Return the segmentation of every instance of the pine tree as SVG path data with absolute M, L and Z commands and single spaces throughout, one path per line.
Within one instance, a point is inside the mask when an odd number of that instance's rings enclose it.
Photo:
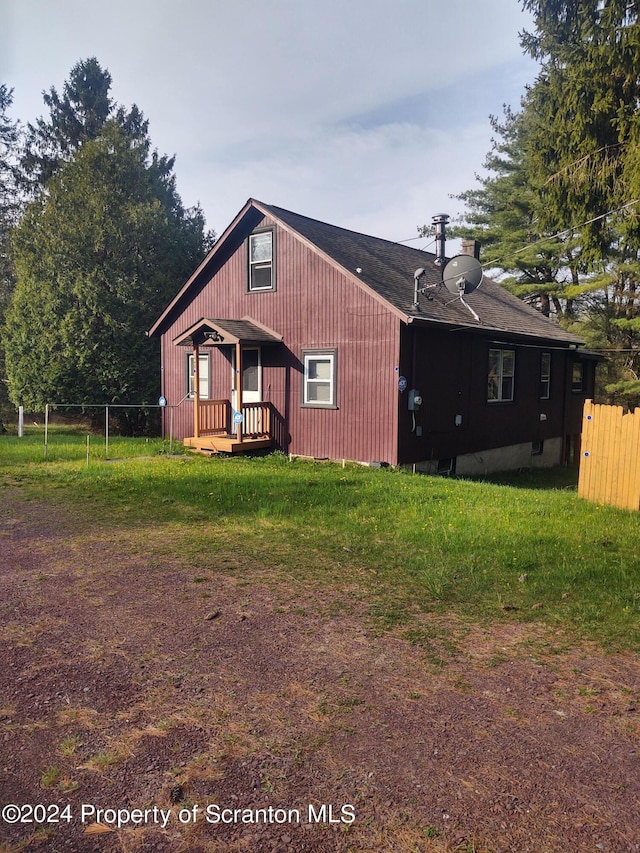
M 483 264 L 509 275 L 501 281 L 505 287 L 523 299 L 535 305 L 548 317 L 553 311 L 557 317 L 572 316 L 573 300 L 566 297 L 565 287 L 577 277 L 573 244 L 544 232 L 540 225 L 540 195 L 530 173 L 527 155 L 527 111 L 516 112 L 505 106 L 503 121 L 492 115 L 490 119 L 494 135 L 492 148 L 483 165 L 488 175 L 477 177 L 480 187 L 463 193 L 456 197 L 465 203 L 467 210 L 458 225 L 451 229 L 451 236 L 475 237 L 481 241 L 483 249 Z
M 640 112 L 640 78 L 637 65 L 640 36 L 639 3 L 623 0 L 524 0 L 523 7 L 533 14 L 534 32 L 523 35 L 522 44 L 543 66 L 524 103 L 530 121 L 528 159 L 532 179 L 540 188 L 540 223 L 549 230 L 580 222 L 578 265 L 585 277 L 568 290 L 574 296 L 587 299 L 589 308 L 584 326 L 594 343 L 620 352 L 609 365 L 609 394 L 626 395 L 628 403 L 640 402 L 637 390 L 640 368 L 637 291 L 640 278 Z
M 98 137 L 107 121 L 114 121 L 135 140 L 143 142 L 148 135 L 148 123 L 135 105 L 128 111 L 116 105 L 110 95 L 112 79 L 108 70 L 102 68 L 97 59 L 93 57 L 79 62 L 73 67 L 60 95 L 54 87 L 43 93 L 43 100 L 49 111 L 49 118 L 40 117 L 35 124 L 28 123 L 26 141 L 21 163 L 24 187 L 33 194 L 45 186 L 62 164 L 69 161 L 85 142 Z

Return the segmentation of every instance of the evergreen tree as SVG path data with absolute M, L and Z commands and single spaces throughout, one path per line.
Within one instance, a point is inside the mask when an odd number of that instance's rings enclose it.
M 492 141 L 492 148 L 483 165 L 487 172 L 485 177 L 476 176 L 481 187 L 461 193 L 457 198 L 464 202 L 467 209 L 459 224 L 451 229 L 451 236 L 474 237 L 481 241 L 483 248 L 483 263 L 509 275 L 501 281 L 507 289 L 539 308 L 544 315 L 572 316 L 573 300 L 566 297 L 566 285 L 576 281 L 575 247 L 570 240 L 561 240 L 544 232 L 540 225 L 540 194 L 530 172 L 527 154 L 527 111 L 516 112 L 505 106 L 503 121 L 493 116 L 489 119 L 495 135 Z
M 46 190 L 29 205 L 13 237 L 17 283 L 6 321 L 6 356 L 12 401 L 40 411 L 47 402 L 87 403 L 154 403 L 159 394 L 159 354 L 157 345 L 144 334 L 165 305 L 175 294 L 177 284 L 185 279 L 201 259 L 206 247 L 201 210 L 185 211 L 175 189 L 172 160 L 150 152 L 149 140 L 132 137 L 116 119 L 104 123 L 98 136 L 83 143 L 72 158 L 49 179 Z M 130 431 L 142 428 L 132 411 L 127 411 L 125 427 Z
M 639 3 L 620 0 L 523 0 L 523 7 L 533 14 L 534 32 L 523 35 L 522 44 L 543 65 L 524 102 L 529 120 L 528 160 L 532 179 L 540 188 L 540 221 L 543 227 L 559 229 L 580 222 L 578 265 L 584 275 L 568 292 L 589 301 L 583 329 L 597 345 L 618 352 L 609 365 L 609 394 L 626 396 L 626 403 L 640 402 L 637 391 L 640 368 L 637 289 L 640 278 L 640 178 L 639 131 L 640 76 L 637 65 L 640 36 Z
M 0 432 L 4 431 L 3 417 L 9 405 L 3 343 L 1 333 L 5 313 L 14 287 L 15 277 L 9 251 L 9 243 L 10 233 L 19 211 L 20 201 L 16 183 L 17 150 L 19 141 L 19 126 L 17 121 L 11 119 L 8 114 L 13 98 L 12 91 L 4 84 L 0 84 Z
M 73 68 L 60 96 L 54 86 L 42 97 L 49 110 L 49 118 L 40 117 L 35 124 L 28 124 L 25 147 L 21 162 L 24 186 L 33 193 L 45 186 L 61 165 L 69 161 L 85 142 L 98 137 L 107 121 L 114 121 L 135 140 L 144 141 L 148 134 L 148 123 L 135 105 L 128 111 L 116 105 L 110 95 L 112 79 L 108 70 L 102 68 L 96 57 L 78 62 Z
M 592 346 L 614 353 L 607 366 L 608 398 L 639 404 L 640 357 L 637 291 L 640 273 L 640 78 L 636 63 L 640 44 L 639 3 L 620 0 L 522 0 L 523 7 L 533 15 L 533 31 L 521 35 L 523 48 L 540 62 L 540 72 L 522 98 L 520 112 L 506 111 L 504 122 L 492 121 L 497 137 L 485 164 L 489 176 L 479 179 L 480 187 L 461 195 L 468 209 L 458 233 L 477 235 L 485 244 L 484 261 L 496 260 L 495 266 L 512 276 L 503 282 L 510 290 L 535 303 L 546 313 L 550 309 Z

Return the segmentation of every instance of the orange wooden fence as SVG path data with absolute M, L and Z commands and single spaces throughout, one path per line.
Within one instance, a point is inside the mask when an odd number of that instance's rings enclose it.
M 627 509 L 640 510 L 640 409 L 625 414 L 622 407 L 595 404 L 587 399 L 584 406 L 578 488 L 578 496 L 586 499 Z

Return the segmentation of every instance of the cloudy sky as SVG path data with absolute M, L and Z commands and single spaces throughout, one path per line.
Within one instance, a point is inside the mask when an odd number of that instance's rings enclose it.
M 434 213 L 458 214 L 462 204 L 449 196 L 471 188 L 492 141 L 488 115 L 501 113 L 503 103 L 517 106 L 525 85 L 533 80 L 537 67 L 521 53 L 517 33 L 529 24 L 518 0 L 108 0 L 0 0 L 0 80 L 15 89 L 12 116 L 26 122 L 46 113 L 41 92 L 54 85 L 60 92 L 73 64 L 94 55 L 113 77 L 112 97 L 126 106 L 136 103 L 149 120 L 152 143 L 162 153 L 178 155 L 175 168 L 181 197 L 187 206 L 200 202 L 210 227 L 221 233 L 249 196 L 348 228 L 398 241 L 413 237 L 419 224 L 429 223 Z

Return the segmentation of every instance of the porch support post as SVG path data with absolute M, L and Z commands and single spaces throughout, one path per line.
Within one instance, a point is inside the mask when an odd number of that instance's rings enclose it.
M 200 379 L 199 370 L 199 346 L 194 344 L 193 356 L 194 360 L 194 437 L 199 439 L 200 427 L 200 415 L 199 392 L 199 383 Z
M 236 344 L 236 366 L 235 387 L 236 393 L 237 411 L 241 413 L 243 408 L 242 389 L 242 347 L 239 340 Z M 237 423 L 237 439 L 241 444 L 243 439 L 243 423 Z

